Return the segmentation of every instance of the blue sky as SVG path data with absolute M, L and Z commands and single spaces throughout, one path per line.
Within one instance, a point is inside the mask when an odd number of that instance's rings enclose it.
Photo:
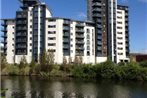
M 130 48 L 131 52 L 147 52 L 147 0 L 118 0 L 118 4 L 128 5 L 129 7 L 130 12 L 129 13 L 130 34 Z M 81 20 L 85 20 L 86 18 L 86 9 L 87 5 L 86 4 L 86 0 L 40 0 L 45 2 L 51 10 L 53 14 L 53 16 L 58 17 L 63 17 L 75 19 Z M 18 10 L 20 6 L 18 0 L 0 0 L 1 6 L 1 18 L 15 18 L 15 14 L 16 10 Z

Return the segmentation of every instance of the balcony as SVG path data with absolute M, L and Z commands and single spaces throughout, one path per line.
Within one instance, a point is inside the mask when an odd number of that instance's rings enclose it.
M 76 44 L 84 44 L 84 41 L 82 39 L 81 41 L 77 40 L 76 39 Z
M 103 10 L 100 8 L 94 8 L 93 11 L 97 11 L 101 12 Z
M 4 38 L 7 38 L 7 35 L 5 34 L 0 37 Z
M 27 27 L 19 27 L 15 30 L 19 30 L 19 31 L 23 30 L 27 30 Z
M 7 32 L 7 29 L 6 28 L 2 28 L 1 31 L 3 32 Z
M 25 39 L 16 39 L 16 42 L 27 42 L 27 40 Z
M 16 33 L 16 36 L 27 36 L 27 34 L 25 33 Z
M 82 47 L 76 46 L 76 50 L 84 50 L 84 47 Z
M 64 30 L 69 31 L 70 29 L 70 27 L 66 26 L 68 27 L 64 26 L 63 29 Z
M 69 25 L 70 23 L 70 21 L 68 20 L 64 20 L 64 23 L 62 24 Z
M 84 27 L 84 23 L 76 23 L 76 27 Z
M 17 18 L 19 19 L 23 18 L 21 19 L 27 18 L 27 15 L 23 14 L 17 14 Z
M 27 46 L 25 45 L 18 45 L 15 47 L 20 48 L 27 48 Z
M 94 2 L 92 6 L 102 6 L 102 4 L 97 2 L 95 2 L 95 4 Z
M 7 44 L 7 41 L 1 41 L 1 43 L 6 44 Z
M 27 21 L 18 21 L 15 23 L 19 25 L 23 24 L 27 24 Z
M 7 23 L 3 21 L 1 23 L 2 26 L 7 26 Z
M 84 29 L 76 29 L 76 32 L 84 33 Z
M 68 32 L 64 32 L 63 36 L 65 37 L 69 37 L 70 35 L 70 33 Z
M 102 15 L 97 13 L 98 14 L 93 14 L 93 17 L 102 18 Z
M 65 49 L 69 49 L 71 47 L 68 45 L 64 45 L 63 48 Z
M 69 43 L 71 41 L 68 39 L 63 39 L 64 44 L 65 43 Z
M 76 56 L 83 56 L 84 55 L 84 51 L 76 51 Z
M 83 40 L 84 36 L 83 34 L 82 34 L 76 34 L 76 38 L 82 38 Z

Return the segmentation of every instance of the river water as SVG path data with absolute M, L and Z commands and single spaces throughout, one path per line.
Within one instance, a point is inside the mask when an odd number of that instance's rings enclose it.
M 131 81 L 124 81 L 104 80 L 82 79 L 62 78 L 55 78 L 45 79 L 41 79 L 37 77 L 33 77 L 13 76 L 2 76 L 1 79 L 1 91 L 4 92 L 0 94 L 4 97 L 1 98 L 147 98 L 147 83 L 143 82 Z

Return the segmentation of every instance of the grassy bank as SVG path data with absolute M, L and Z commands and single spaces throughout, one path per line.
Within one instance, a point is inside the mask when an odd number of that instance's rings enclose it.
M 54 63 L 54 56 L 52 52 L 48 52 L 48 53 L 45 52 L 41 55 L 40 60 L 40 64 L 36 63 L 35 62 L 33 59 L 29 65 L 26 61 L 26 58 L 24 57 L 21 59 L 20 64 L 15 64 L 11 65 L 6 62 L 6 60 L 5 56 L 1 56 L 1 75 L 27 75 L 31 76 L 32 75 L 36 75 L 45 78 L 52 77 L 50 76 L 57 77 L 67 77 L 86 78 L 99 78 L 114 79 L 123 80 L 121 79 L 128 80 L 138 80 L 147 81 L 147 61 L 146 61 L 139 63 L 130 62 L 128 63 L 122 63 L 116 64 L 109 60 L 103 63 L 93 65 L 91 64 L 82 64 L 82 57 L 75 57 L 74 63 L 71 63 L 71 58 L 69 58 L 68 63 L 65 57 L 63 59 L 63 64 L 59 65 Z
M 30 64 L 29 64 L 22 62 L 20 64 L 16 64 L 12 65 L 8 64 L 2 65 L 2 68 L 1 75 L 37 75 L 41 77 L 46 78 L 53 76 L 60 77 L 68 77 L 85 78 L 103 78 L 110 79 L 127 80 L 138 80 L 147 81 L 147 63 L 143 62 L 139 64 L 140 63 L 136 63 L 132 62 L 124 64 L 125 63 L 115 64 L 110 61 L 107 61 L 103 63 L 99 64 L 92 65 L 90 64 L 64 64 L 60 65 L 54 64 L 44 64 L 46 65 L 36 64 L 34 61 Z

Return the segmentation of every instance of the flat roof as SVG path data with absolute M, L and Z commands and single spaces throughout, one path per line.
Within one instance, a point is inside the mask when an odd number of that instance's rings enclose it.
M 49 18 L 45 18 L 48 19 L 63 19 L 72 21 L 83 22 L 89 23 L 93 23 L 95 22 L 84 20 L 86 21 L 82 20 L 84 21 L 81 20 L 77 20 L 69 18 L 59 17 L 51 17 Z

